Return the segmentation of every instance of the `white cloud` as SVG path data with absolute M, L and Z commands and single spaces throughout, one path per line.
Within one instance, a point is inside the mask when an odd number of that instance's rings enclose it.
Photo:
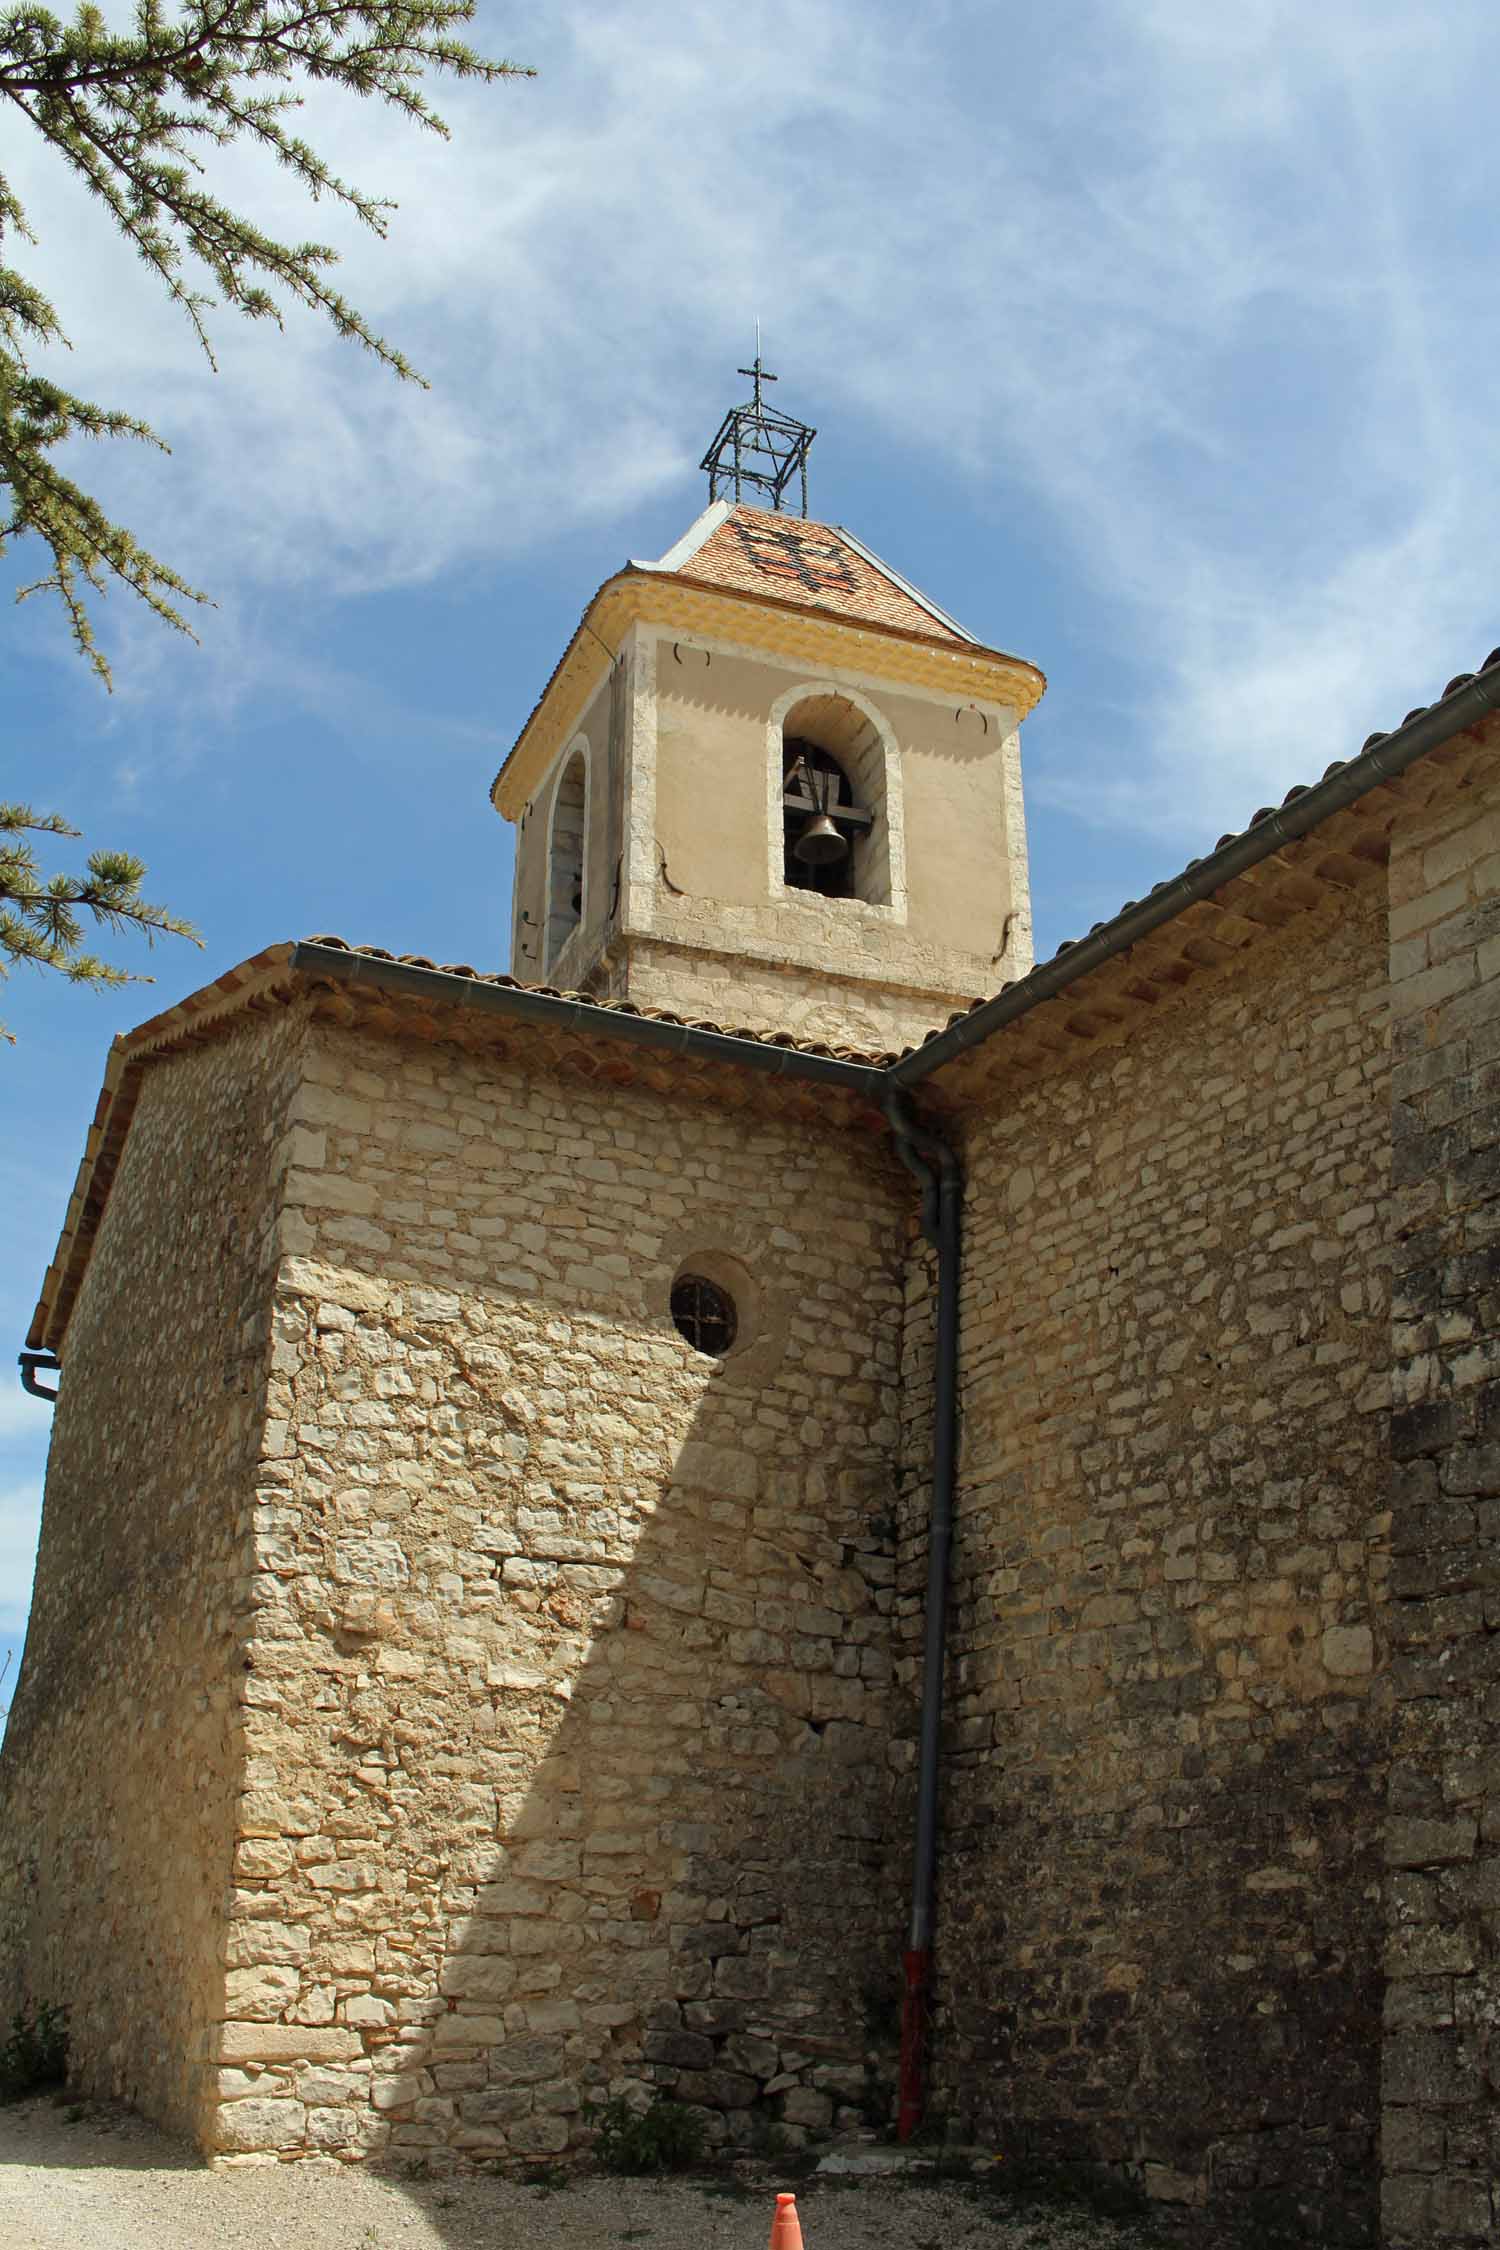
M 67 266 L 44 265 L 76 337 L 79 384 L 149 410 L 177 448 L 171 464 L 103 458 L 109 490 L 142 532 L 211 583 L 228 605 L 212 628 L 220 694 L 233 699 L 270 667 L 255 608 L 260 590 L 293 582 L 351 592 L 410 584 L 524 550 L 590 520 L 625 521 L 690 467 L 759 310 L 795 405 L 827 423 L 857 409 L 963 468 L 1004 538 L 1006 494 L 1022 491 L 1056 531 L 1055 567 L 1081 571 L 1100 653 L 1130 670 L 1119 727 L 1089 741 L 1072 725 L 1038 793 L 1088 816 L 1200 834 L 1314 772 L 1484 652 L 1499 474 L 1487 426 L 1496 315 L 1481 284 L 1500 163 L 1468 124 L 1492 29 L 1470 0 L 1426 18 L 1384 0 L 1249 0 L 1231 12 L 1179 0 L 1030 12 L 953 4 L 922 13 L 844 0 L 768 0 L 749 17 L 698 0 L 597 0 L 546 18 L 481 26 L 481 37 L 542 66 L 536 84 L 451 94 L 452 146 L 405 134 L 374 108 L 319 99 L 307 122 L 342 170 L 400 201 L 389 242 L 347 241 L 346 287 L 434 378 L 431 394 L 403 389 L 302 317 L 283 336 L 217 321 L 224 373 L 212 382 L 146 278 L 27 154 L 21 192 L 67 223 Z M 280 177 L 235 162 L 227 176 L 261 215 L 298 233 L 308 224 Z
M 37 1475 L 0 1485 L 0 1647 L 10 1641 L 17 1641 L 29 1605 L 41 1505 L 41 1476 Z M 13 1676 L 0 1700 L 8 1700 Z

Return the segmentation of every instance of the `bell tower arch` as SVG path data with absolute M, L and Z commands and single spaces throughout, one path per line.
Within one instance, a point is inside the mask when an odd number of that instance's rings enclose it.
M 905 911 L 903 788 L 899 743 L 877 702 L 847 684 L 811 680 L 785 690 L 772 704 L 767 725 L 769 893 L 805 890 Z
M 496 808 L 518 824 L 513 974 L 734 1027 L 786 1031 L 875 1052 L 909 1044 L 1031 966 L 1030 915 L 1018 730 L 1046 685 L 1034 666 L 979 642 L 842 527 L 791 514 L 779 503 L 803 484 L 810 429 L 777 417 L 765 508 L 731 496 L 738 447 L 740 490 L 755 487 L 753 438 L 767 418 L 757 363 L 756 399 L 727 418 L 706 462 L 720 494 L 664 557 L 626 565 L 595 596 L 493 788 Z M 561 876 L 558 835 L 571 855 Z

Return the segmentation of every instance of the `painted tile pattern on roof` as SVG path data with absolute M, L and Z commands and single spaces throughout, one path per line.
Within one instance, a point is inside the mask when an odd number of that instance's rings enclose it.
M 861 621 L 962 643 L 962 637 L 882 572 L 843 536 L 840 528 L 780 513 L 737 506 L 678 571 L 679 576 L 818 607 Z

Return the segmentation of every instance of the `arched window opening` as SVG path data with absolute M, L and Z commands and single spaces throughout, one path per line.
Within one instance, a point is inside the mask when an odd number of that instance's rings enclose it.
M 587 787 L 587 765 L 581 748 L 569 759 L 558 784 L 553 806 L 550 833 L 546 959 L 549 970 L 583 917 L 583 905 Z
M 783 800 L 784 878 L 788 886 L 833 898 L 854 897 L 854 845 L 857 834 L 869 825 L 869 814 L 856 807 L 850 779 L 833 755 L 802 737 L 784 740 Z
M 870 705 L 833 689 L 818 687 L 788 698 L 773 714 L 771 785 L 779 801 L 778 891 L 889 907 L 896 899 L 896 870 L 890 800 L 894 743 L 889 729 Z M 768 840 L 776 851 L 775 829 Z

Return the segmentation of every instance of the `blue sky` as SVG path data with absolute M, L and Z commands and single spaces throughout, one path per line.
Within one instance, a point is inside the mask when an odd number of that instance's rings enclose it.
M 1051 687 L 1023 739 L 1040 951 L 1051 950 L 1477 662 L 1500 635 L 1493 585 L 1500 455 L 1493 438 L 1499 156 L 1475 91 L 1489 80 L 1494 18 L 1479 6 L 1152 0 L 1039 7 L 774 0 L 747 7 L 585 0 L 524 12 L 482 7 L 479 42 L 539 67 L 537 81 L 446 98 L 453 141 L 422 140 L 368 107 L 319 97 L 305 126 L 344 172 L 400 203 L 383 245 L 300 208 L 283 178 L 235 156 L 225 182 L 264 223 L 341 242 L 346 290 L 425 370 L 433 389 L 404 388 L 312 323 L 214 325 L 219 374 L 43 149 L 6 152 L 40 242 L 21 262 L 53 295 L 73 343 L 62 379 L 155 421 L 173 457 L 108 446 L 82 464 L 106 503 L 217 598 L 195 648 L 114 599 L 105 623 L 117 690 L 102 694 L 42 603 L 0 612 L 1 786 L 148 860 L 151 893 L 198 922 L 205 948 L 117 949 L 157 985 L 93 997 L 14 977 L 0 1005 L 20 1044 L 0 1053 L 0 1334 L 18 1348 L 64 1209 L 111 1036 L 269 941 L 322 931 L 491 968 L 505 965 L 510 849 L 485 790 L 588 595 L 625 557 L 663 552 L 705 498 L 694 464 L 728 403 L 760 317 L 781 405 L 814 423 L 813 512 L 848 525 L 984 639 L 1039 662 Z M 0 1379 L 0 1651 L 18 1645 L 26 1610 L 48 1411 Z

